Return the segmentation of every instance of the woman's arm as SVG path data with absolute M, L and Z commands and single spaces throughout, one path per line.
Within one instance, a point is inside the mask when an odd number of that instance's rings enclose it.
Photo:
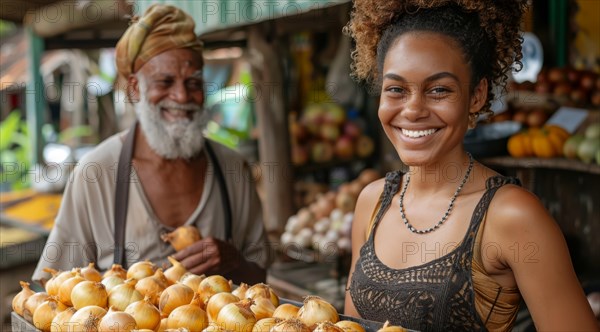
M 534 194 L 515 186 L 507 186 L 498 192 L 490 207 L 488 218 L 493 219 L 486 231 L 491 231 L 489 239 L 498 243 L 501 249 L 498 263 L 511 270 L 515 280 L 531 314 L 537 329 L 543 331 L 598 331 L 598 325 L 575 273 L 572 264 L 567 246 L 561 230 Z
M 360 254 L 360 250 L 366 240 L 372 215 L 380 195 L 383 190 L 384 179 L 380 179 L 366 186 L 360 194 L 358 198 L 353 219 L 351 239 L 352 243 L 352 249 L 351 268 L 349 274 L 345 299 L 344 314 L 346 315 L 360 318 L 360 316 L 355 308 L 348 289 L 349 289 L 356 262 Z

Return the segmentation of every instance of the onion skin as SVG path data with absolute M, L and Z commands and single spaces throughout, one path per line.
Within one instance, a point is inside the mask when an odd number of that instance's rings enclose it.
M 111 309 L 107 314 L 103 316 L 99 324 L 98 328 L 98 332 L 129 332 L 133 330 L 137 329 L 137 324 L 133 316 L 127 313 L 120 311 L 114 311 Z
M 56 315 L 53 319 L 51 323 L 50 331 L 53 332 L 67 332 L 68 330 L 68 323 L 73 315 L 75 314 L 76 310 L 76 309 L 72 307 L 68 307 L 68 308 L 61 312 Z
M 273 326 L 269 332 L 312 332 L 310 331 L 312 330 L 299 320 L 294 318 L 290 318 L 292 319 L 287 319 L 282 321 L 274 326 Z
M 380 329 L 376 332 L 407 332 L 407 330 L 405 328 L 397 326 L 394 326 L 390 325 L 389 321 L 386 321 L 381 329 Z
M 33 315 L 33 325 L 38 329 L 44 332 L 49 332 L 51 328 L 51 324 L 53 319 L 55 318 L 57 314 L 67 309 L 67 307 L 56 299 L 55 297 L 49 296 L 47 300 L 39 305 L 36 309 Z
M 132 303 L 125 308 L 125 312 L 133 316 L 136 321 L 137 325 L 139 329 L 146 329 L 155 330 L 159 326 L 161 322 L 161 318 L 160 311 L 153 305 L 148 296 L 146 296 L 143 300 Z
M 169 242 L 173 248 L 177 251 L 181 250 L 202 239 L 202 237 L 198 229 L 194 226 L 189 225 L 187 226 L 181 226 L 177 228 L 172 232 L 165 234 L 161 235 L 161 239 L 165 242 Z
M 73 271 L 67 271 L 59 272 L 56 276 L 52 278 L 46 283 L 45 288 L 47 293 L 52 296 L 58 296 L 60 287 L 65 281 L 76 275 L 76 270 L 71 270 Z
M 273 327 L 282 321 L 282 320 L 278 318 L 271 317 L 269 318 L 264 318 L 257 321 L 252 330 L 252 332 L 269 332 L 271 329 Z
M 270 299 L 258 297 L 259 298 L 254 299 L 254 304 L 250 308 L 254 314 L 257 321 L 262 319 L 271 317 L 275 309 Z
M 185 305 L 175 308 L 169 315 L 167 319 L 167 328 L 170 329 L 186 328 L 192 331 L 200 331 L 204 329 L 208 326 L 208 318 L 206 312 L 200 307 L 201 301 L 200 296 L 196 293 L 190 304 Z
M 23 317 L 29 322 L 32 323 L 33 321 L 33 315 L 38 306 L 47 300 L 49 296 L 46 292 L 38 292 L 28 297 L 24 303 Z
M 125 279 L 130 279 L 132 278 L 138 280 L 154 275 L 156 267 L 152 262 L 147 260 L 143 261 L 137 262 L 131 265 L 127 271 Z
M 102 280 L 102 276 L 99 271 L 95 268 L 95 264 L 92 262 L 90 262 L 87 267 L 82 268 L 81 271 L 81 275 L 87 280 L 92 281 L 99 282 Z
M 103 284 L 99 282 L 95 282 L 86 280 L 75 285 L 71 293 L 71 301 L 74 308 L 78 310 L 84 307 L 92 305 L 98 306 L 106 309 L 108 302 L 108 294 Z
M 21 316 L 23 316 L 24 310 L 24 305 L 27 299 L 36 293 L 32 290 L 31 290 L 29 286 L 30 284 L 26 282 L 22 281 L 20 281 L 20 286 L 21 284 L 22 289 L 12 300 L 12 307 L 13 311 L 14 311 Z
M 205 279 L 207 277 L 204 275 L 197 275 L 190 272 L 186 272 L 180 279 L 179 282 L 189 287 L 196 292 L 198 291 L 201 281 Z
M 241 300 L 236 296 L 231 293 L 223 292 L 214 295 L 210 297 L 206 305 L 206 310 L 208 317 L 210 323 L 216 321 L 219 311 L 227 304 L 239 302 Z
M 68 306 L 73 306 L 71 299 L 71 294 L 73 289 L 77 284 L 87 280 L 81 276 L 78 271 L 74 276 L 66 280 L 60 285 L 58 295 L 59 300 L 64 304 Z
M 364 328 L 359 323 L 347 320 L 338 321 L 338 322 L 334 324 L 339 327 L 343 330 L 349 332 L 366 332 Z
M 324 322 L 322 322 L 317 324 L 316 328 L 312 331 L 315 332 L 343 332 L 345 331 L 341 328 L 328 321 Z
M 272 317 L 278 318 L 284 320 L 292 318 L 296 318 L 299 310 L 300 308 L 294 305 L 287 303 L 285 303 L 278 306 L 273 313 Z
M 162 269 L 158 269 L 154 275 L 138 280 L 134 288 L 144 296 L 150 296 L 151 301 L 154 305 L 158 307 L 159 303 L 159 299 L 161 294 L 167 286 L 167 281 L 163 274 Z
M 241 300 L 246 298 L 246 292 L 249 288 L 249 286 L 245 283 L 242 282 L 236 289 L 231 292 L 232 294 L 236 296 Z
M 268 299 L 272 302 L 273 306 L 275 307 L 279 306 L 279 298 L 276 294 L 271 287 L 263 283 L 259 283 L 252 286 L 246 291 L 245 296 L 247 298 L 255 299 L 261 297 Z
M 106 278 L 102 279 L 101 283 L 105 286 L 107 292 L 110 292 L 115 287 L 124 283 L 126 281 L 125 280 L 115 275 L 111 275 L 113 276 L 109 276 Z
M 161 294 L 159 301 L 159 308 L 160 312 L 164 315 L 169 315 L 172 311 L 178 307 L 189 304 L 192 300 L 194 296 L 194 291 L 187 286 L 179 283 L 167 287 Z
M 144 297 L 140 292 L 135 289 L 135 279 L 129 279 L 122 284 L 115 286 L 108 294 L 108 306 L 113 308 L 115 310 L 124 311 L 129 304 L 142 300 Z
M 128 279 L 127 278 L 127 270 L 126 270 L 119 264 L 113 264 L 112 267 L 103 274 L 103 279 L 108 277 L 111 276 L 117 276 L 124 280 Z
M 253 304 L 252 300 L 247 299 L 236 303 L 231 303 L 224 306 L 219 312 L 215 323 L 220 326 L 236 332 L 251 332 L 253 327 L 256 323 L 256 319 L 249 307 Z
M 203 302 L 206 303 L 211 296 L 218 293 L 225 292 L 231 292 L 232 282 L 220 275 L 213 275 L 205 278 L 201 281 L 197 290 L 200 294 Z
M 97 306 L 88 306 L 81 309 L 74 313 L 68 323 L 68 332 L 96 332 L 101 319 L 107 312 L 105 309 Z
M 304 305 L 298 310 L 297 318 L 300 320 L 310 328 L 313 330 L 317 323 L 329 321 L 335 324 L 339 321 L 339 316 L 336 309 L 329 303 L 323 299 L 317 296 L 307 296 L 304 300 Z
M 175 260 L 172 256 L 168 256 L 167 258 L 172 265 L 171 267 L 164 271 L 164 274 L 166 278 L 169 282 L 170 284 L 174 284 L 181 279 L 181 278 L 187 271 L 187 270 L 179 261 Z

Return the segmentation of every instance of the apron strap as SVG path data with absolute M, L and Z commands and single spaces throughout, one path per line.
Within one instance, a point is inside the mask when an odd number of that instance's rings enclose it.
M 135 142 L 135 134 L 137 126 L 137 121 L 127 134 L 121 151 L 118 164 L 115 200 L 114 229 L 115 244 L 114 255 L 114 264 L 119 264 L 126 269 L 127 265 L 125 245 L 125 230 L 128 205 L 129 188 L 131 169 L 131 164 Z M 217 157 L 211 146 L 211 144 L 208 140 L 204 143 L 209 156 L 213 162 L 215 173 L 220 190 L 225 217 L 225 235 L 228 242 L 232 242 L 232 223 L 231 206 L 224 176 Z
M 225 218 L 225 230 L 226 240 L 231 243 L 232 240 L 232 225 L 231 206 L 229 198 L 224 175 L 220 166 L 219 161 L 214 151 L 211 146 L 211 144 L 207 139 L 205 142 L 205 146 L 210 158 L 213 162 L 216 177 L 219 184 L 222 202 L 224 210 Z
M 114 250 L 114 264 L 120 264 L 123 268 L 127 269 L 127 265 L 125 245 L 125 230 L 128 205 L 130 179 L 133 150 L 135 143 L 135 136 L 137 125 L 137 120 L 132 126 L 126 136 L 119 158 L 117 173 L 115 199 L 114 226 L 115 247 Z

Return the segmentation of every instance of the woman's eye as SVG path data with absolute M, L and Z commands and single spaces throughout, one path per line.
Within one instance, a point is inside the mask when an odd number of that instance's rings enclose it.
M 406 93 L 406 90 L 404 88 L 398 87 L 389 87 L 385 90 L 392 93 Z

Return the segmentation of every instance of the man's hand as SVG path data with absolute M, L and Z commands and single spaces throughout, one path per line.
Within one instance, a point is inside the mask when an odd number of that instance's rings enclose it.
M 173 257 L 184 265 L 188 271 L 198 275 L 205 274 L 216 274 L 225 275 L 232 271 L 237 269 L 240 265 L 242 258 L 239 252 L 233 245 L 218 239 L 208 237 L 200 240 L 174 254 Z

